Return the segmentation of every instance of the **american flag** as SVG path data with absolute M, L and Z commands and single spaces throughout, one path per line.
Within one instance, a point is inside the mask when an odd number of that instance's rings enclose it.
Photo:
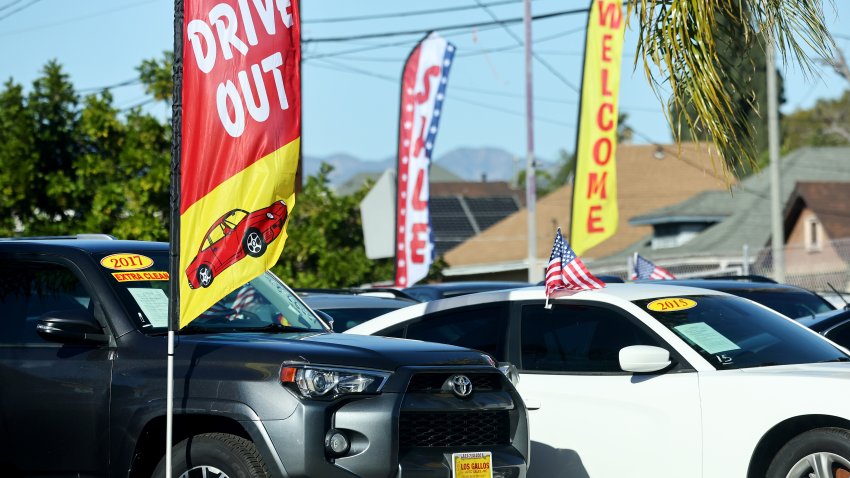
M 247 306 L 251 305 L 256 299 L 256 289 L 249 283 L 242 287 L 238 292 L 231 306 L 233 310 L 240 312 Z
M 638 254 L 635 254 L 634 266 L 634 270 L 630 279 L 637 279 L 644 280 L 648 279 L 655 280 L 664 280 L 675 279 L 675 276 L 667 270 L 656 265 Z
M 545 282 L 547 298 L 555 291 L 564 289 L 575 291 L 597 289 L 605 287 L 605 283 L 591 274 L 583 263 L 565 241 L 559 227 L 556 233 L 552 251 L 547 268 Z

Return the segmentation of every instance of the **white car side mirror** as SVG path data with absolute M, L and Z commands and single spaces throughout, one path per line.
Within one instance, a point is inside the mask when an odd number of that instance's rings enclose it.
M 619 361 L 621 369 L 628 372 L 655 372 L 668 367 L 671 363 L 669 351 L 660 347 L 641 345 L 635 345 L 622 348 L 619 353 Z

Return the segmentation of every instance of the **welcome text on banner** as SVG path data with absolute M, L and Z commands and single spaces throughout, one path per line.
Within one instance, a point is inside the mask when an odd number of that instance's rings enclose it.
M 577 146 L 575 179 L 573 193 L 570 242 L 576 254 L 580 255 L 615 234 L 619 220 L 617 198 L 616 153 L 618 115 L 618 98 L 622 47 L 625 28 L 621 0 L 593 0 L 591 4 L 586 42 Z

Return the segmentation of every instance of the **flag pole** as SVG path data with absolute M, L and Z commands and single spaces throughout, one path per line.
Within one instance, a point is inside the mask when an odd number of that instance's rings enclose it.
M 183 23 L 184 9 L 183 0 L 175 0 L 174 25 L 173 90 L 172 119 L 172 147 L 170 197 L 170 221 L 169 266 L 169 312 L 167 346 L 166 426 L 165 456 L 166 464 L 165 478 L 172 478 L 173 414 L 174 388 L 174 365 L 175 331 L 179 329 L 179 281 L 180 205 L 180 172 L 182 121 Z

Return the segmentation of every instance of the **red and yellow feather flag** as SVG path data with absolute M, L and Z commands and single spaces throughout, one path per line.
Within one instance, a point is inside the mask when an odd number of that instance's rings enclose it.
M 618 99 L 621 59 L 625 25 L 622 8 L 622 0 L 592 0 L 590 9 L 586 39 L 576 156 L 576 170 L 573 191 L 570 242 L 576 254 L 580 255 L 615 234 L 618 222 L 616 155 L 618 113 Z
M 267 270 L 277 262 L 287 238 L 286 225 L 295 203 L 295 180 L 300 151 L 301 121 L 300 64 L 300 21 L 297 2 L 286 0 L 183 0 L 182 42 L 177 71 L 179 101 L 175 116 L 175 126 L 179 125 L 179 159 L 175 174 L 179 176 L 178 204 L 179 208 L 179 267 L 173 280 L 179 280 L 179 327 L 185 326 L 225 295 Z

